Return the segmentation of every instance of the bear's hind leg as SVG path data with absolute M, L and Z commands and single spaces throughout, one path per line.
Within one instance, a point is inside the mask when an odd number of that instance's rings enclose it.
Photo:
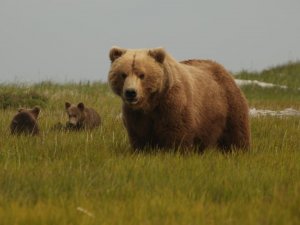
M 238 118 L 234 118 L 234 119 L 229 117 L 227 121 L 226 127 L 221 137 L 218 142 L 218 147 L 226 151 L 233 149 L 245 149 L 245 150 L 250 148 L 250 129 L 248 119 L 248 115 L 241 116 L 241 114 Z

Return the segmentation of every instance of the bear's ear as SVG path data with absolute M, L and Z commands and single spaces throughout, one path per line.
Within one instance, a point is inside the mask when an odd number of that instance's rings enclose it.
M 20 108 L 19 107 L 18 112 L 20 112 L 24 111 L 24 108 Z
M 40 108 L 36 106 L 34 108 L 30 110 L 31 112 L 31 113 L 35 116 L 36 120 L 40 112 Z
M 121 48 L 114 46 L 113 46 L 110 51 L 109 55 L 111 62 L 113 62 L 124 54 L 126 53 L 126 49 Z
M 83 103 L 82 102 L 78 104 L 77 107 L 82 111 L 83 111 L 85 107 Z
M 65 102 L 65 109 L 68 109 L 71 105 L 71 103 L 67 102 Z
M 161 48 L 156 48 L 149 50 L 149 55 L 154 58 L 157 62 L 162 63 L 163 63 L 166 55 L 166 53 L 164 49 L 164 48 L 159 47 Z

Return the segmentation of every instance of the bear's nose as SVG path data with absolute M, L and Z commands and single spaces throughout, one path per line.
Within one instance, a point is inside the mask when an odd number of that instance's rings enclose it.
M 128 89 L 126 90 L 125 91 L 125 96 L 127 100 L 134 100 L 136 98 L 137 94 L 136 90 L 134 89 Z

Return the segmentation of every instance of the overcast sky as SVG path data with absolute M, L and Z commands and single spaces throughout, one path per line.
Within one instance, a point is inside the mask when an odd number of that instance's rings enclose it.
M 0 0 L 0 82 L 36 82 L 44 80 L 51 80 L 59 82 L 72 81 L 106 81 L 110 62 L 108 58 L 108 53 L 111 46 L 116 45 L 127 48 L 148 48 L 162 46 L 178 60 L 193 58 L 208 58 L 218 61 L 231 71 L 238 71 L 243 69 L 254 70 L 259 70 L 289 61 L 300 59 L 300 0 L 229 0 L 223 1 L 209 0 L 129 0 L 123 1 L 97 0 Z

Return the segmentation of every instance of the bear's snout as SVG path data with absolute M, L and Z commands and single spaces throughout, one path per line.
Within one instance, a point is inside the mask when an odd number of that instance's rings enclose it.
M 76 118 L 74 117 L 70 117 L 69 120 L 69 124 L 73 125 L 77 125 L 77 121 L 78 122 Z
M 141 94 L 140 90 L 141 84 L 139 78 L 133 74 L 131 75 L 130 75 L 126 78 L 124 83 L 122 97 L 125 102 L 132 105 L 133 104 L 137 104 L 140 98 L 140 94 Z
M 136 105 L 139 101 L 138 91 L 136 89 L 132 88 L 127 88 L 129 89 L 125 89 L 123 93 L 123 98 L 126 103 L 132 105 Z
M 124 92 L 124 96 L 127 102 L 128 101 L 130 103 L 132 103 L 136 101 L 137 99 L 137 93 L 136 89 L 130 88 L 131 89 L 126 89 Z

